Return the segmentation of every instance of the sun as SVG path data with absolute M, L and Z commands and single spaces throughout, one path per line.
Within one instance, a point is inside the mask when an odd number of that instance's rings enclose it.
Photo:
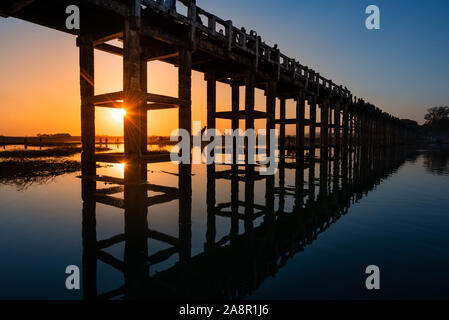
M 126 114 L 126 110 L 124 109 L 113 109 L 111 114 L 114 119 L 119 122 L 122 122 L 123 120 L 123 118 Z

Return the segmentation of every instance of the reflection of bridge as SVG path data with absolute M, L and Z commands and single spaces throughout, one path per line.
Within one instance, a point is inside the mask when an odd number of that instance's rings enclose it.
M 405 151 L 398 149 L 370 149 L 365 153 L 347 153 L 343 156 L 325 161 L 317 161 L 317 170 L 305 170 L 299 165 L 295 168 L 280 164 L 277 184 L 274 176 L 262 176 L 258 174 L 258 168 L 253 166 L 230 166 L 229 170 L 217 171 L 213 164 L 207 167 L 207 231 L 205 237 L 204 252 L 191 257 L 191 182 L 190 169 L 183 165 L 179 166 L 179 188 L 174 188 L 154 185 L 147 183 L 147 165 L 142 163 L 131 163 L 125 166 L 125 179 L 95 176 L 82 179 L 83 191 L 83 285 L 85 298 L 141 297 L 168 298 L 241 298 L 251 293 L 268 277 L 276 273 L 292 256 L 301 251 L 342 216 L 346 213 L 351 204 L 361 198 L 401 165 L 405 159 Z M 147 221 L 148 206 L 174 200 L 179 200 L 179 236 L 175 237 L 151 229 Z M 125 233 L 101 240 L 96 239 L 95 202 L 125 209 Z M 97 258 L 124 273 L 124 285 L 110 292 L 98 294 L 96 287 Z M 215 182 L 219 179 L 228 179 L 231 186 L 230 201 L 216 204 Z M 229 234 L 220 239 L 216 239 L 216 216 L 230 218 Z M 173 256 L 178 255 L 178 262 L 173 266 L 150 277 L 149 268 Z M 125 242 L 124 261 L 120 260 L 105 252 L 105 249 L 120 242 Z M 265 179 L 265 203 L 255 203 L 254 182 Z M 148 256 L 148 238 L 166 242 L 170 247 Z M 289 170 L 295 177 L 295 185 L 285 187 L 285 176 Z M 96 181 L 108 182 L 112 186 L 97 190 Z M 285 211 L 285 201 L 294 201 L 293 211 Z M 244 199 L 239 199 L 239 187 L 244 184 Z M 303 165 L 315 169 L 315 159 Z M 115 198 L 111 195 L 124 192 L 124 199 Z M 158 195 L 148 197 L 148 190 L 157 191 Z M 304 178 L 300 174 L 308 171 L 308 177 Z M 255 225 L 256 219 L 262 219 L 261 223 Z M 319 178 L 315 178 L 315 172 L 319 170 Z M 244 221 L 242 231 L 239 221 Z M 275 197 L 279 200 L 275 206 Z

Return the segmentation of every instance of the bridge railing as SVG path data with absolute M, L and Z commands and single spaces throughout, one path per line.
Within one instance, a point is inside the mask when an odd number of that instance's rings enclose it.
M 293 59 L 281 53 L 277 46 L 272 47 L 263 42 L 260 36 L 254 31 L 247 33 L 245 28 L 238 28 L 233 25 L 231 20 L 225 20 L 196 6 L 195 1 L 189 0 L 141 0 L 142 5 L 153 9 L 170 16 L 183 23 L 192 27 L 195 31 L 199 30 L 208 36 L 219 40 L 226 44 L 227 50 L 237 49 L 255 56 L 255 63 L 263 62 L 274 65 L 277 69 L 278 76 L 282 73 L 289 75 L 294 79 L 301 80 L 311 84 L 321 86 L 329 90 L 333 93 L 349 98 L 352 94 L 349 90 L 323 77 L 313 70 Z

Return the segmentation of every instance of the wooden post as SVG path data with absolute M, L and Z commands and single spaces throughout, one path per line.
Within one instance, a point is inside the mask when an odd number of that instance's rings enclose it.
M 309 138 L 309 159 L 308 163 L 309 167 L 309 175 L 308 179 L 309 181 L 308 185 L 309 197 L 309 202 L 313 202 L 315 199 L 315 168 L 316 146 L 316 99 L 317 99 L 315 95 L 311 95 L 308 102 L 310 107 L 310 115 Z
M 179 219 L 180 227 L 180 239 L 182 239 L 183 244 L 183 248 L 180 254 L 180 261 L 181 263 L 190 258 L 191 252 L 191 207 L 192 187 L 191 174 L 192 170 L 191 163 L 187 164 L 180 163 L 179 166 L 179 192 L 181 196 L 179 203 L 180 209 Z M 179 128 L 187 130 L 190 134 L 190 143 L 192 146 L 192 129 L 191 106 L 191 83 L 192 61 L 192 53 L 189 49 L 181 48 L 179 52 L 178 85 L 178 95 L 180 100 L 185 101 L 180 107 L 179 112 Z
M 142 154 L 148 153 L 148 126 L 147 122 L 148 116 L 148 112 L 146 108 L 146 99 L 142 103 L 140 111 L 141 113 L 140 118 L 141 116 L 141 129 L 140 127 L 141 135 L 141 150 Z M 146 94 L 148 90 L 147 87 L 147 62 L 145 58 L 141 58 L 141 89 L 144 94 Z
M 141 124 L 141 109 L 142 105 L 146 99 L 143 95 L 141 78 L 142 74 L 141 69 L 142 65 L 141 54 L 141 48 L 139 31 L 140 27 L 140 1 L 134 1 L 131 5 L 129 16 L 125 18 L 124 29 L 124 35 L 123 50 L 124 54 L 123 61 L 124 65 L 123 76 L 124 102 L 126 110 L 126 114 L 124 120 L 124 144 L 125 154 L 127 158 L 136 158 L 142 156 L 141 147 L 142 143 Z
M 215 213 L 216 199 L 215 194 L 216 196 L 216 184 L 215 165 L 211 164 L 207 166 L 207 187 L 206 192 L 207 222 L 206 239 L 205 250 L 209 250 L 212 249 L 215 243 L 216 233 L 216 224 Z
M 207 128 L 210 129 L 215 129 L 216 127 L 216 81 L 215 76 L 211 74 L 207 74 L 206 76 L 207 86 Z
M 82 147 L 82 175 L 95 175 L 95 106 L 88 101 L 94 96 L 94 48 L 91 36 L 77 37 L 77 44 L 79 48 L 80 80 L 81 106 L 81 125 Z
M 179 127 L 188 131 L 191 136 L 192 132 L 191 107 L 191 81 L 192 59 L 192 53 L 190 50 L 182 48 L 179 52 L 179 67 L 178 71 L 179 93 L 178 92 L 179 98 L 187 102 L 180 107 L 179 112 Z
M 131 298 L 135 298 L 140 295 L 144 287 L 143 280 L 149 276 L 149 268 L 147 263 L 148 255 L 148 233 L 147 206 L 148 190 L 146 185 L 142 183 L 147 180 L 146 175 L 147 171 L 141 168 L 147 165 L 137 161 L 128 161 L 125 167 L 124 176 L 124 204 L 125 208 L 124 217 L 125 250 L 124 257 L 124 274 L 126 295 Z
M 232 131 L 234 132 L 239 126 L 239 120 L 236 116 L 239 110 L 240 98 L 239 86 L 237 82 L 233 82 L 231 85 L 232 95 L 232 109 L 233 117 L 231 121 L 232 121 Z M 232 153 L 233 157 L 232 162 L 233 164 L 237 164 L 238 159 L 237 158 L 237 140 L 236 142 L 233 138 L 233 148 Z
M 347 103 L 345 103 L 343 107 L 343 124 L 342 122 L 343 127 L 343 131 L 342 136 L 343 134 L 343 140 L 342 142 L 345 149 L 345 151 L 348 147 L 349 133 L 349 112 L 348 108 L 349 108 Z
M 276 97 L 276 81 L 269 81 L 267 85 L 266 96 L 266 109 L 267 113 L 266 128 L 266 154 L 268 158 L 271 150 L 270 149 L 271 142 L 270 139 L 270 131 L 275 129 L 275 119 Z
M 304 155 L 304 143 L 305 111 L 305 92 L 300 92 L 296 98 L 296 116 L 297 120 L 296 129 L 296 155 L 297 153 L 296 161 L 303 161 Z
M 245 110 L 249 112 L 245 120 L 245 130 L 254 129 L 254 118 L 252 114 L 255 108 L 254 103 L 255 105 L 255 75 L 251 71 L 245 80 Z M 245 146 L 245 163 L 248 164 L 249 162 L 249 150 L 248 139 L 246 139 Z
M 323 158 L 323 156 L 327 158 L 328 154 L 328 123 L 329 115 L 328 117 L 329 103 L 329 98 L 325 97 L 322 101 L 320 108 L 321 108 L 321 128 L 320 132 L 321 138 L 321 149 L 320 158 Z
M 315 159 L 316 147 L 316 96 L 312 95 L 309 101 L 310 109 L 310 117 L 309 138 L 309 150 L 310 158 L 314 160 Z
M 334 143 L 335 149 L 334 149 L 337 154 L 340 152 L 341 142 L 341 122 L 340 107 L 341 102 L 337 102 L 335 105 L 334 114 Z
M 295 184 L 295 203 L 297 210 L 302 209 L 303 202 L 304 182 L 304 138 L 305 116 L 305 92 L 301 91 L 296 98 L 296 121 L 297 119 L 296 127 L 296 161 Z
M 281 164 L 285 163 L 285 132 L 286 106 L 286 102 L 285 98 L 281 98 L 280 101 L 280 160 Z

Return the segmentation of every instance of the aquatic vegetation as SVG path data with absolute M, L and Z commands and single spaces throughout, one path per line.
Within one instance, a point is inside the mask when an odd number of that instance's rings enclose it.
M 12 185 L 17 186 L 18 190 L 24 190 L 32 184 L 38 183 L 39 184 L 44 184 L 49 182 L 56 177 L 63 174 L 75 172 L 81 170 L 81 164 L 79 161 L 69 160 L 58 160 L 54 159 L 36 160 L 20 160 L 15 159 L 11 160 L 0 161 L 0 184 Z
M 67 157 L 72 156 L 81 152 L 81 148 L 77 147 L 78 148 L 73 148 L 55 148 L 39 150 L 16 150 L 0 151 L 0 158 L 16 158 L 20 159 L 29 158 L 34 158 L 57 157 Z M 106 151 L 111 150 L 108 148 L 96 148 L 96 151 Z

